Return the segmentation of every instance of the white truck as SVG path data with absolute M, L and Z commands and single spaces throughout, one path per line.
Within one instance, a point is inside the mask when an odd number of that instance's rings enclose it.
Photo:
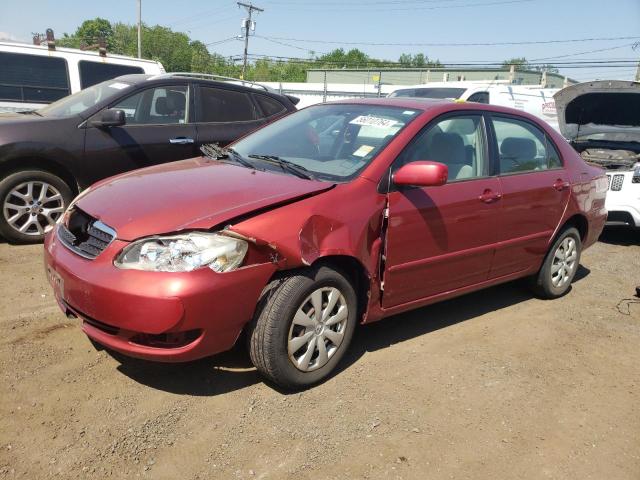
M 577 84 L 563 89 L 554 96 L 557 107 L 560 131 L 586 161 L 605 168 L 609 183 L 605 206 L 608 211 L 608 225 L 621 225 L 640 228 L 640 82 L 611 80 Z
M 139 73 L 158 75 L 166 72 L 160 62 L 92 51 L 8 42 L 0 42 L 0 112 L 34 110 L 84 88 L 121 75 Z
M 488 82 L 466 81 L 454 81 L 452 82 L 435 82 L 398 88 L 387 96 L 392 97 L 414 97 L 448 99 L 481 103 L 511 107 L 530 113 L 544 120 L 557 130 L 558 124 L 555 104 L 553 95 L 560 90 L 556 88 L 544 88 L 538 85 L 514 85 L 504 81 Z

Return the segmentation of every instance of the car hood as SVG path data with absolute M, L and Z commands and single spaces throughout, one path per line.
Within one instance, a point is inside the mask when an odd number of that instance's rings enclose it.
M 145 236 L 168 233 L 189 229 L 208 229 L 238 217 L 324 191 L 332 187 L 332 183 L 302 179 L 294 176 L 254 170 L 201 157 L 138 170 L 104 180 L 93 186 L 87 194 L 80 197 L 74 204 L 80 209 L 116 230 L 118 239 L 129 241 Z
M 617 142 L 640 142 L 640 83 L 628 81 L 596 81 L 578 84 L 562 89 L 554 95 L 558 118 L 559 128 L 564 137 L 570 141 L 581 140 L 597 140 Z

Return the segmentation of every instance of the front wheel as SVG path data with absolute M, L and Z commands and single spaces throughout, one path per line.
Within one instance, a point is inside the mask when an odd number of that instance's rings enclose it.
M 537 275 L 533 279 L 533 291 L 541 298 L 551 299 L 559 297 L 565 294 L 569 289 L 577 271 L 579 264 L 582 246 L 580 234 L 575 227 L 570 227 L 565 229 L 560 233 L 548 252 L 541 268 Z
M 357 303 L 356 294 L 348 278 L 341 272 L 326 266 L 319 266 L 306 271 L 296 271 L 271 282 L 264 291 L 249 333 L 249 350 L 252 362 L 261 373 L 275 383 L 287 389 L 297 389 L 310 386 L 326 378 L 334 369 L 346 351 L 353 335 L 357 319 Z
M 46 232 L 51 229 L 62 215 L 72 199 L 73 194 L 68 185 L 60 178 L 46 171 L 33 170 L 15 172 L 0 181 L 0 234 L 10 242 L 17 243 L 33 243 L 42 241 Z

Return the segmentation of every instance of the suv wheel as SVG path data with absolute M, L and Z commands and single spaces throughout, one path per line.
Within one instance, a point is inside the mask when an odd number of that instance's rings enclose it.
M 13 173 L 0 181 L 0 234 L 10 242 L 17 243 L 30 243 L 41 242 L 46 234 L 63 214 L 72 199 L 73 195 L 68 185 L 58 177 L 48 172 L 41 170 L 30 170 Z
M 348 347 L 354 332 L 357 319 L 357 304 L 355 291 L 347 277 L 340 272 L 326 266 L 319 266 L 307 271 L 291 272 L 269 284 L 263 294 L 249 333 L 249 349 L 252 362 L 263 375 L 282 387 L 289 389 L 297 389 L 310 386 L 326 378 L 340 361 Z
M 549 299 L 560 297 L 568 291 L 579 266 L 581 251 L 581 240 L 579 232 L 576 228 L 570 227 L 563 230 L 549 250 L 538 274 L 533 279 L 533 290 L 539 297 Z

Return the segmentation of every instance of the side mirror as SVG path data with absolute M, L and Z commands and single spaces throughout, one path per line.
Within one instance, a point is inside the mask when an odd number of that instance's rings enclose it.
M 119 109 L 106 109 L 99 114 L 91 121 L 91 125 L 99 128 L 114 127 L 121 126 L 126 124 L 126 119 L 124 110 Z
M 448 169 L 447 165 L 438 162 L 426 161 L 414 161 L 403 166 L 393 174 L 393 183 L 400 186 L 416 186 L 420 187 L 439 186 L 446 184 L 448 177 Z

